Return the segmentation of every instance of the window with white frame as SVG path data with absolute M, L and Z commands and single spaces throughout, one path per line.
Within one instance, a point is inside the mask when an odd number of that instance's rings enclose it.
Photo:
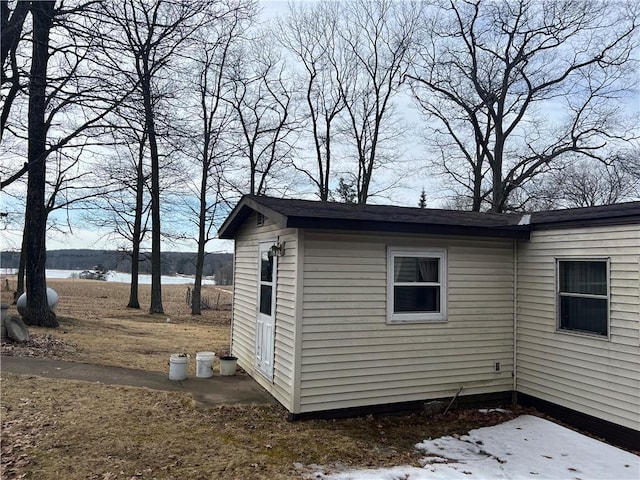
M 608 336 L 609 314 L 609 271 L 607 259 L 557 259 L 558 294 L 558 328 L 562 330 Z
M 387 253 L 387 319 L 388 323 L 431 321 L 446 321 L 446 262 L 447 258 L 445 249 L 415 249 L 393 248 L 389 247 Z

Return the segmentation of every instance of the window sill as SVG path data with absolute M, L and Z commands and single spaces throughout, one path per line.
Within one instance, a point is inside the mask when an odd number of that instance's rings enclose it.
M 408 324 L 423 324 L 442 323 L 446 323 L 448 322 L 447 318 L 441 318 L 427 319 L 423 318 L 413 319 L 391 319 L 387 318 L 385 323 L 389 325 Z
M 590 338 L 598 340 L 606 341 L 610 341 L 610 335 L 604 335 L 582 331 L 565 329 L 557 328 L 555 332 L 560 334 L 567 335 Z

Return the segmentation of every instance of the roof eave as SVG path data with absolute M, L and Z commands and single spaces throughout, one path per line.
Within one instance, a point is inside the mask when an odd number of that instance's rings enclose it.
M 497 227 L 471 226 L 452 225 L 429 223 L 409 223 L 389 221 L 368 221 L 348 219 L 328 219 L 299 216 L 289 216 L 287 220 L 286 227 L 299 228 L 330 230 L 359 231 L 397 233 L 431 234 L 461 236 L 473 236 L 507 238 L 530 239 L 530 225 L 524 225 Z
M 225 221 L 218 230 L 218 237 L 221 239 L 234 239 L 237 231 L 253 210 L 271 219 L 282 226 L 286 226 L 287 220 L 286 216 L 264 205 L 253 198 L 248 196 L 244 196 L 232 211 Z

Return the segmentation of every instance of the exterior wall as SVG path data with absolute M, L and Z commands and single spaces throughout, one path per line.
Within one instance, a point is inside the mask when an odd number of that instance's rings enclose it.
M 341 232 L 304 231 L 303 274 L 303 292 L 301 344 L 299 402 L 294 413 L 300 413 L 452 396 L 464 385 L 463 395 L 511 391 L 513 387 L 513 295 L 514 289 L 513 241 L 501 239 L 372 234 L 349 234 Z M 446 248 L 448 253 L 448 322 L 386 325 L 387 246 Z M 495 362 L 501 362 L 502 372 L 494 373 Z
M 234 289 L 232 343 L 232 352 L 238 359 L 238 364 L 288 409 L 292 410 L 293 394 L 296 287 L 297 243 L 297 231 L 293 229 L 282 229 L 265 217 L 263 226 L 256 226 L 257 214 L 253 213 L 237 233 L 235 244 L 234 271 Z M 273 381 L 269 380 L 255 368 L 255 354 L 257 303 L 258 245 L 261 241 L 274 241 L 278 239 L 285 242 L 285 255 L 277 258 L 275 324 L 275 352 Z
M 517 368 L 517 391 L 605 420 L 640 431 L 640 417 L 638 407 L 640 403 L 640 271 L 640 225 L 533 231 L 530 242 L 522 242 L 518 247 Z M 555 259 L 559 257 L 589 257 L 610 258 L 610 338 L 606 338 L 556 331 L 556 274 Z

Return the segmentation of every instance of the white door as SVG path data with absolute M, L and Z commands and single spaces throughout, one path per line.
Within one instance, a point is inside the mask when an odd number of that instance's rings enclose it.
M 271 255 L 270 249 L 275 242 L 259 243 L 258 288 L 258 307 L 256 329 L 256 368 L 270 379 L 274 378 L 273 377 L 274 341 L 275 341 L 275 313 L 277 262 L 277 257 Z

